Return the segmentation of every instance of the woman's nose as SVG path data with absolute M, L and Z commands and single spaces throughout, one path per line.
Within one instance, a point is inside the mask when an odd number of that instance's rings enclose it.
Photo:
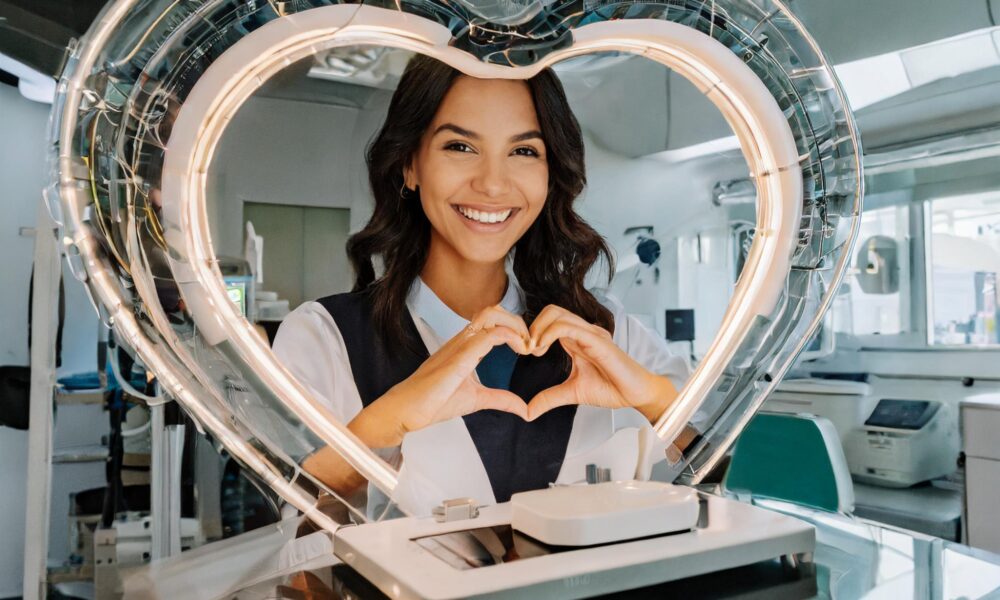
M 507 193 L 510 188 L 509 175 L 503 160 L 485 159 L 479 162 L 477 174 L 475 175 L 473 182 L 473 190 L 490 197 L 499 197 Z

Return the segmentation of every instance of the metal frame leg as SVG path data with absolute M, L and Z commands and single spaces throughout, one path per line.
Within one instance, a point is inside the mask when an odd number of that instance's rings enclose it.
M 25 532 L 23 579 L 23 599 L 28 600 L 39 600 L 46 598 L 48 546 L 50 517 L 51 467 L 53 425 L 53 403 L 55 383 L 55 348 L 58 314 L 58 296 L 61 262 L 56 228 L 43 202 L 38 202 L 34 251 L 34 287 L 32 299 L 32 317 L 30 367 L 31 372 L 26 495 Z
M 184 425 L 165 425 L 165 404 L 151 406 L 152 432 L 151 485 L 151 558 L 154 560 L 180 554 L 181 548 L 181 469 L 184 439 Z

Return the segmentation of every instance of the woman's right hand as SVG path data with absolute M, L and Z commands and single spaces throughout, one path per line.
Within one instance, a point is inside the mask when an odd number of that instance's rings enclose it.
M 405 434 L 447 420 L 486 409 L 501 410 L 527 419 L 527 406 L 523 399 L 509 391 L 485 387 L 472 375 L 477 366 L 490 350 L 501 344 L 506 344 L 517 354 L 528 354 L 529 331 L 523 319 L 496 305 L 482 310 L 473 319 L 468 326 L 443 345 L 412 374 L 373 402 L 356 417 L 368 423 L 352 423 L 352 428 L 360 426 L 370 432 L 375 428 L 379 430 L 379 435 L 367 436 L 370 444 L 374 441 L 374 447 L 399 446 Z

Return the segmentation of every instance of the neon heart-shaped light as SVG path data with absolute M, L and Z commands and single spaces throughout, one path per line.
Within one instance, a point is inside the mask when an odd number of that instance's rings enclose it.
M 861 207 L 862 181 L 858 136 L 839 83 L 814 42 L 784 4 L 771 0 L 698 1 L 661 3 L 550 3 L 400 2 L 390 7 L 310 1 L 236 4 L 212 0 L 198 4 L 120 0 L 109 4 L 68 60 L 53 111 L 53 182 L 45 194 L 53 218 L 61 228 L 73 271 L 92 291 L 108 324 L 157 376 L 163 388 L 258 478 L 325 528 L 337 525 L 315 508 L 318 483 L 307 480 L 297 463 L 321 444 L 333 447 L 373 484 L 391 497 L 399 474 L 360 442 L 278 364 L 267 345 L 229 300 L 210 240 L 206 203 L 206 174 L 223 130 L 244 101 L 270 77 L 298 59 L 336 47 L 366 45 L 392 47 L 430 55 L 472 76 L 526 79 L 548 65 L 583 54 L 612 51 L 642 55 L 663 64 L 690 80 L 721 112 L 739 139 L 757 195 L 756 231 L 745 266 L 717 336 L 677 402 L 660 418 L 655 431 L 667 441 L 673 440 L 701 406 L 713 418 L 694 445 L 667 453 L 677 479 L 695 483 L 718 461 L 805 344 L 829 305 L 847 265 Z

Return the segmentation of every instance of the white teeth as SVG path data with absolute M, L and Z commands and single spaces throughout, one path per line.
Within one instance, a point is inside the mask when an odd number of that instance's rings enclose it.
M 506 221 L 512 212 L 512 208 L 503 211 L 492 213 L 482 212 L 477 210 L 459 206 L 458 209 L 461 214 L 469 219 L 483 223 L 496 223 Z

